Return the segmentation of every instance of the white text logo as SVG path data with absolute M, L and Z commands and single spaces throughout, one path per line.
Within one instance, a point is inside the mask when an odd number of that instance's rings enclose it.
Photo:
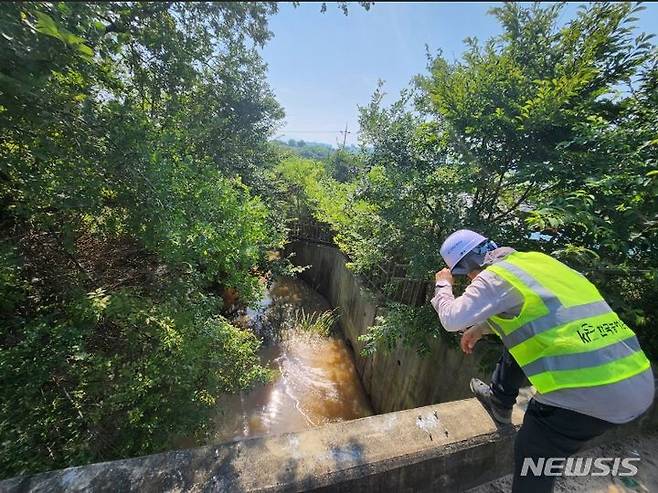
M 536 476 L 585 476 L 589 475 L 594 476 L 635 476 L 638 472 L 638 468 L 632 463 L 640 461 L 640 458 L 590 458 L 575 457 L 563 458 L 542 458 L 535 459 L 525 457 L 522 467 L 521 476 L 526 476 L 529 474 Z

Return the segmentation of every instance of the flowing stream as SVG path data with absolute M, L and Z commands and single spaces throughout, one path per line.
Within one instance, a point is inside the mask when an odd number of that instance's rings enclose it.
M 303 308 L 305 314 L 321 313 L 331 309 L 326 300 L 301 280 L 290 278 L 280 278 L 275 280 L 257 309 L 248 309 L 237 322 L 249 327 L 265 340 L 260 354 L 263 364 L 275 370 L 275 377 L 270 383 L 241 394 L 221 399 L 221 410 L 216 417 L 216 443 L 249 437 L 297 431 L 332 422 L 354 419 L 370 415 L 372 411 L 358 376 L 351 351 L 341 337 L 340 330 L 337 326 L 329 337 L 302 330 L 294 323 Z

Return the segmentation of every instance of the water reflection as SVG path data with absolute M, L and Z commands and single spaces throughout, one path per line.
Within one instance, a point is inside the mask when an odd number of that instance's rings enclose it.
M 353 419 L 373 414 L 357 374 L 350 351 L 340 336 L 325 337 L 295 329 L 293 322 L 295 311 L 303 308 L 306 313 L 322 312 L 331 309 L 326 300 L 302 281 L 289 278 L 282 278 L 275 281 L 259 307 L 244 314 L 239 323 L 248 325 L 266 341 L 260 355 L 264 364 L 278 371 L 273 381 L 250 392 L 223 399 L 220 404 L 221 411 L 216 418 L 216 442 L 247 437 L 298 431 L 331 422 Z

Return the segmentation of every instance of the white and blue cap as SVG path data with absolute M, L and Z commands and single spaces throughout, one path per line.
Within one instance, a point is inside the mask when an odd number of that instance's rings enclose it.
M 462 229 L 451 234 L 443 243 L 440 249 L 440 253 L 451 272 L 455 275 L 464 275 L 484 265 L 484 261 L 486 253 L 497 248 L 496 244 L 480 234 L 470 230 Z

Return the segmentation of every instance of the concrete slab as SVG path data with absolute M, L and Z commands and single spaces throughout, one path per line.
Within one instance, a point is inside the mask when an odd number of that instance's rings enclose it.
M 436 491 L 437 487 L 451 487 L 477 484 L 502 474 L 499 453 L 492 454 L 496 449 L 508 449 L 515 431 L 513 426 L 498 428 L 488 414 L 476 400 L 469 399 L 332 424 L 302 432 L 252 439 L 189 450 L 176 451 L 144 457 L 82 466 L 0 482 L 0 490 L 10 492 L 37 491 L 195 491 L 302 491 L 312 489 L 324 489 L 334 491 Z M 514 418 L 518 425 L 523 416 L 517 409 Z
M 327 425 L 306 431 L 246 440 L 71 468 L 1 481 L 0 491 L 10 493 L 33 491 L 40 492 L 119 491 L 160 492 L 164 491 L 266 492 L 326 491 L 337 492 L 417 492 L 462 491 L 505 475 L 512 471 L 512 447 L 515 433 L 523 418 L 523 410 L 518 406 L 513 413 L 513 425 L 499 427 L 476 399 L 466 399 Z M 657 413 L 652 412 L 635 422 L 597 440 L 597 444 L 655 426 Z

